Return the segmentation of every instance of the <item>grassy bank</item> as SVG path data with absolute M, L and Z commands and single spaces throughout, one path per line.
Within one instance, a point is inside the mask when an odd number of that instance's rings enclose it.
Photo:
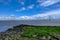
M 36 27 L 30 27 L 28 26 L 24 32 L 24 35 L 28 36 L 32 36 L 34 34 L 38 33 L 40 35 L 48 35 L 48 33 L 51 34 L 60 34 L 60 27 L 51 27 L 47 26 L 43 27 L 42 26 Z
M 2 39 L 7 40 L 5 39 L 10 40 L 60 40 L 60 27 L 58 26 L 37 26 L 25 25 L 20 25 L 18 26 L 14 26 L 13 28 L 9 29 L 6 31 L 0 34 L 0 40 L 4 40 Z

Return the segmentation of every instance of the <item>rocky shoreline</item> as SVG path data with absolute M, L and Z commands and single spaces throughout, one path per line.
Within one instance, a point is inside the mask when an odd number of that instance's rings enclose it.
M 8 31 L 2 32 L 0 34 L 0 40 L 60 40 L 60 35 L 55 33 L 52 34 L 48 32 L 46 34 L 48 35 L 40 35 L 40 33 L 36 32 L 33 34 L 29 36 L 26 36 L 29 34 L 25 35 L 24 33 L 25 31 L 30 30 L 33 28 L 35 30 L 34 28 L 36 27 L 37 29 L 37 26 L 27 25 L 20 25 L 18 26 L 14 26 L 14 27 L 7 30 Z M 43 26 L 43 28 L 44 28 L 44 27 Z

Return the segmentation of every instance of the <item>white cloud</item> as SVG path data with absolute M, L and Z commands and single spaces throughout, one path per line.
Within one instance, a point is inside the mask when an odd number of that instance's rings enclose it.
M 41 6 L 45 6 L 44 7 L 52 5 L 57 3 L 60 2 L 60 0 L 48 0 L 43 2 L 39 5 Z
M 26 8 L 30 9 L 33 9 L 35 5 L 33 3 L 32 5 L 30 5 Z
M 19 10 L 22 11 L 27 10 L 25 9 L 27 8 L 23 7 Z
M 2 15 L 0 16 L 0 20 L 16 20 L 16 19 L 15 15 L 11 14 L 12 15 L 6 16 Z
M 26 20 L 31 18 L 28 16 L 21 16 L 17 18 L 19 19 L 17 20 Z
M 45 13 L 33 15 L 31 16 L 21 16 L 17 19 L 26 20 L 37 20 L 48 19 L 59 19 L 60 17 L 60 10 L 53 10 L 55 11 L 50 11 Z
M 21 16 L 17 17 L 14 15 L 13 14 L 9 16 L 0 16 L 0 20 L 37 20 L 50 19 L 60 19 L 60 10 L 52 10 L 54 11 L 49 11 L 47 12 L 34 15 L 30 16 Z
M 23 7 L 20 9 L 16 10 L 16 12 L 25 11 L 26 9 L 27 8 Z
M 60 14 L 60 10 L 52 10 L 54 11 L 49 11 L 45 13 L 39 14 L 36 15 L 43 17 L 44 16 L 45 16 L 57 14 Z M 35 14 L 34 16 L 36 16 Z
M 16 0 L 19 4 L 24 5 L 25 4 L 24 0 Z
M 26 7 L 22 7 L 21 9 L 16 10 L 16 12 L 19 12 L 31 9 L 33 9 L 35 5 L 33 4 L 30 5 Z

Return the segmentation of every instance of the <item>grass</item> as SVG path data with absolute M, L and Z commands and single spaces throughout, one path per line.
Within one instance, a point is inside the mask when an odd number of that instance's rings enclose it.
M 24 31 L 24 35 L 27 36 L 32 36 L 36 34 L 43 35 L 43 36 L 47 36 L 48 34 L 48 33 L 53 35 L 54 34 L 60 34 L 60 27 L 46 27 L 48 26 L 42 27 L 29 27 L 31 26 L 27 27 L 28 28 Z
M 44 40 L 42 39 L 47 40 L 56 40 L 54 39 L 58 40 L 59 39 L 60 40 L 60 35 L 59 37 L 60 33 L 60 26 L 37 26 L 25 25 L 21 25 L 17 26 L 11 29 L 9 29 L 5 32 L 1 34 L 0 35 L 0 40 Z

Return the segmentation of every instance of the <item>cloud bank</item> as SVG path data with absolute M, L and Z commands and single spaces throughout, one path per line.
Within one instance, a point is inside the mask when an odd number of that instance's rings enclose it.
M 41 6 L 45 6 L 43 7 L 50 6 L 59 2 L 60 2 L 60 0 L 48 0 L 43 2 L 39 5 Z
M 60 9 L 58 9 L 54 10 L 48 11 L 44 13 L 40 13 L 30 16 L 22 16 L 16 17 L 15 15 L 5 16 L 1 15 L 3 16 L 0 16 L 0 20 L 38 20 L 51 19 L 60 19 Z M 39 0 L 37 1 L 41 4 L 39 5 L 45 7 L 50 6 L 59 2 L 60 2 L 60 0 Z M 28 9 L 33 9 L 35 5 L 33 4 L 31 5 L 30 5 L 26 7 L 22 7 L 21 9 L 15 11 L 18 11 L 16 12 L 23 11 L 24 11 Z M 8 4 L 12 1 L 7 1 L 7 2 L 3 0 L 0 0 L 0 3 L 4 3 L 5 4 L 6 3 Z M 24 5 L 24 1 L 20 1 L 18 2 Z M 58 6 L 59 6 L 59 5 L 58 4 Z
M 60 10 L 52 10 L 54 11 L 49 11 L 41 14 L 41 13 L 36 14 L 31 16 L 23 16 L 15 17 L 15 15 L 5 16 L 7 17 L 1 16 L 0 15 L 0 20 L 43 20 L 47 19 L 45 20 L 50 19 L 60 19 Z
M 29 20 L 39 20 L 50 19 L 60 19 L 60 10 L 52 10 L 54 11 L 45 12 L 47 13 L 38 14 L 30 16 L 22 16 L 17 19 Z

